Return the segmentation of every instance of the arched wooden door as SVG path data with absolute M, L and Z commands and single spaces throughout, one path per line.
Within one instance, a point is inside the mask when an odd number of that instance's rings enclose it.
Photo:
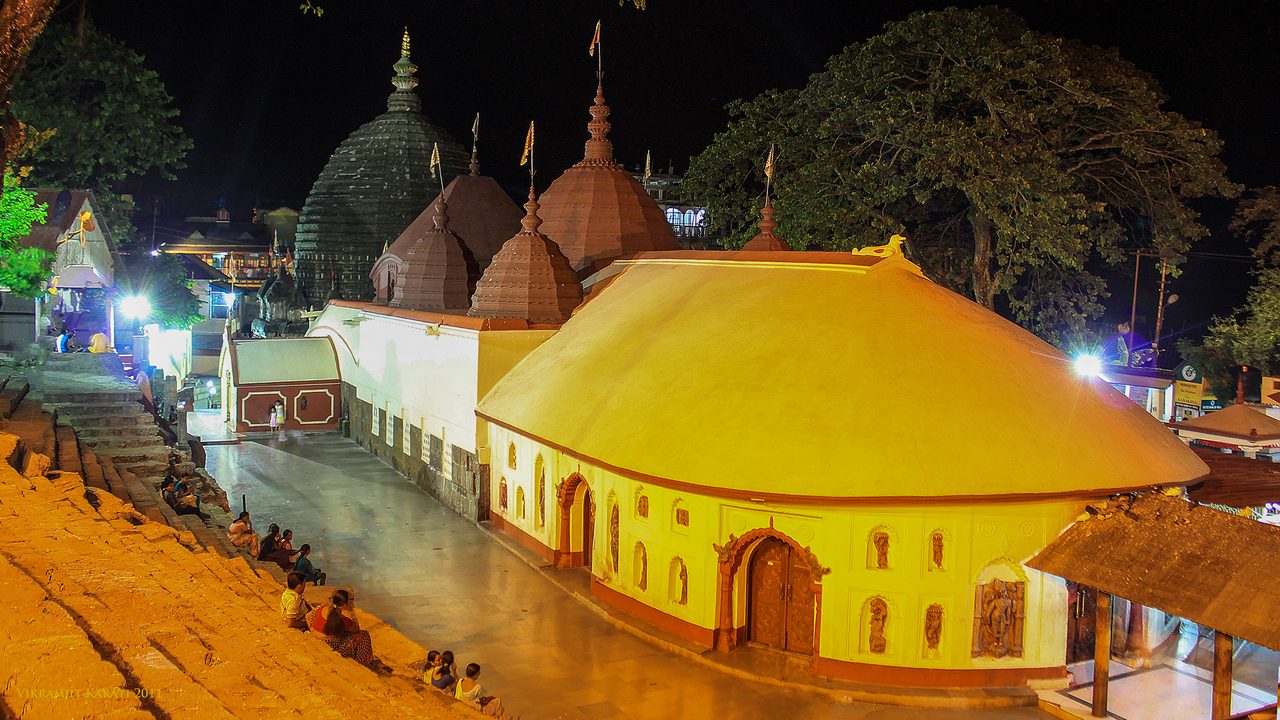
M 582 513 L 582 566 L 589 571 L 592 565 L 595 516 L 595 507 L 590 489 L 584 485 Z
M 1066 662 L 1070 664 L 1094 659 L 1095 649 L 1096 609 L 1096 590 L 1073 582 L 1067 582 L 1069 604 L 1067 638 L 1067 653 Z
M 776 648 L 807 654 L 812 652 L 814 628 L 814 600 L 811 571 L 807 562 L 796 555 L 793 549 L 783 541 L 771 537 L 762 540 L 752 556 L 748 572 L 750 637 L 753 641 Z

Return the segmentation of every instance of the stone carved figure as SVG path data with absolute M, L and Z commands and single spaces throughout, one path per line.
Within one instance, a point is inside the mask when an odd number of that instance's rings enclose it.
M 870 600 L 869 607 L 868 650 L 873 653 L 882 654 L 886 652 L 887 642 L 885 634 L 888 612 L 887 604 L 882 598 L 876 597 Z
M 506 511 L 508 507 L 508 487 L 505 478 L 501 478 L 499 485 L 499 506 L 501 510 Z
M 977 588 L 975 594 L 975 611 L 972 655 L 996 658 L 1011 657 L 1022 657 L 1023 652 L 1022 641 L 1025 606 L 1025 582 L 994 579 Z
M 540 527 L 545 525 L 546 521 L 546 491 L 545 470 L 539 476 L 537 480 L 538 506 L 538 524 Z
M 686 564 L 681 559 L 680 567 L 678 575 L 680 583 L 680 593 L 678 603 L 681 605 L 687 605 L 688 599 L 688 573 Z
M 609 546 L 611 566 L 614 572 L 618 572 L 619 562 L 619 531 L 620 515 L 619 508 L 616 502 L 611 505 L 609 523 Z
M 944 557 L 944 538 L 942 532 L 934 532 L 931 537 L 931 555 L 932 565 L 934 569 L 942 569 Z
M 641 590 L 647 590 L 647 551 L 642 543 L 637 543 L 636 546 L 639 563 L 637 583 L 637 587 Z
M 877 569 L 888 569 L 889 565 L 889 545 L 890 539 L 888 533 L 881 531 L 875 532 L 872 539 L 875 550 L 876 556 L 875 560 Z
M 938 650 L 942 632 L 943 610 L 942 606 L 938 604 L 931 604 L 926 611 L 924 634 L 928 650 Z
M 648 518 L 649 514 L 649 500 L 647 495 L 641 495 L 637 501 L 637 507 L 636 511 L 638 516 L 642 518 Z

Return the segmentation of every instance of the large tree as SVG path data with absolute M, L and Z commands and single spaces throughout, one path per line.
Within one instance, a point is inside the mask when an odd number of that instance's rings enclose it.
M 776 204 L 784 236 L 792 246 L 842 249 L 880 243 L 890 232 L 905 232 L 912 256 L 931 277 L 1055 340 L 1081 329 L 1086 318 L 1098 314 L 1106 286 L 1096 270 L 1098 261 L 1117 261 L 1130 249 L 1154 250 L 1172 260 L 1207 232 L 1188 201 L 1202 196 L 1232 196 L 1240 190 L 1226 179 L 1217 134 L 1163 107 L 1165 98 L 1156 81 L 1114 52 L 1030 30 L 1014 12 L 986 7 L 920 12 L 886 26 L 885 33 L 846 48 L 800 90 L 774 91 L 730 105 L 731 123 L 692 163 L 682 189 L 708 205 L 713 225 L 728 232 L 727 246 L 737 246 L 751 236 L 763 189 L 762 160 L 771 142 L 777 142 Z
M 171 180 L 192 144 L 175 120 L 179 114 L 158 75 L 145 66 L 144 58 L 113 37 L 100 32 L 88 23 L 81 36 L 71 25 L 52 25 L 37 42 L 12 92 L 14 114 L 30 126 L 57 129 L 54 135 L 30 156 L 34 183 L 56 187 L 91 188 L 103 195 L 121 191 L 121 183 L 153 172 Z
M 21 297 L 35 298 L 43 291 L 43 282 L 49 278 L 54 258 L 52 253 L 38 248 L 24 247 L 19 243 L 28 235 L 33 224 L 46 222 L 48 203 L 35 203 L 35 193 L 20 186 L 18 177 L 6 170 L 3 174 L 3 192 L 0 196 L 0 286 Z
M 58 0 L 1 0 L 0 5 L 0 167 L 6 167 L 22 138 L 22 125 L 10 111 L 10 92 L 16 79 L 20 73 L 35 41 L 54 12 Z
M 1198 367 L 1207 379 L 1219 398 L 1234 397 L 1237 370 L 1242 364 L 1256 367 L 1268 374 L 1280 373 L 1280 188 L 1267 186 L 1252 190 L 1238 203 L 1231 225 L 1233 231 L 1255 241 L 1253 254 L 1257 259 L 1256 282 L 1249 292 L 1245 304 L 1226 317 L 1214 317 L 1202 341 L 1183 340 L 1178 343 L 1179 351 L 1187 361 Z

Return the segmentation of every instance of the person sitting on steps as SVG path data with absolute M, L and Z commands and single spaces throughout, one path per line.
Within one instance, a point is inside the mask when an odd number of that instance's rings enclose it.
M 259 541 L 253 529 L 249 513 L 245 511 L 240 514 L 235 522 L 229 526 L 228 531 L 232 544 L 240 548 L 247 548 L 256 558 L 259 548 Z
M 435 688 L 451 694 L 457 681 L 457 672 L 452 651 L 445 650 L 440 656 L 436 665 L 431 674 L 429 682 Z
M 309 544 L 303 544 L 299 549 L 298 554 L 299 556 L 295 562 L 293 568 L 294 572 L 302 574 L 307 580 L 319 586 L 325 585 L 327 574 L 314 567 L 309 559 L 311 549 Z
M 194 494 L 178 495 L 174 490 L 175 483 L 172 478 L 167 478 L 162 482 L 161 489 L 162 497 L 175 513 L 179 515 L 195 515 L 203 519 L 208 519 L 200 510 L 200 497 Z
M 482 686 L 478 683 L 481 667 L 474 662 L 466 666 L 465 677 L 459 680 L 455 689 L 455 697 L 460 700 L 471 703 L 480 711 L 482 715 L 500 718 L 504 716 L 501 700 L 495 696 L 486 696 Z
M 334 593 L 330 605 L 312 610 L 307 619 L 307 624 L 311 632 L 344 657 L 352 658 L 363 665 L 373 666 L 374 662 L 371 639 L 368 631 L 360 630 L 354 616 L 348 616 L 343 607 L 350 609 L 349 595 L 343 589 Z
M 281 568 L 287 572 L 293 569 L 294 565 L 294 555 L 298 554 L 293 548 L 291 543 L 292 535 L 292 530 L 285 529 L 276 543 L 275 548 L 268 554 L 266 559 L 277 563 Z
M 303 595 L 307 580 L 299 573 L 290 573 L 287 577 L 287 587 L 281 595 L 280 612 L 286 626 L 292 628 L 306 631 L 308 627 L 307 622 L 307 615 L 312 609 Z
M 256 556 L 256 560 L 265 562 L 270 554 L 276 550 L 276 546 L 279 538 L 280 529 L 277 524 L 273 523 L 269 525 L 268 533 L 262 537 L 259 542 L 259 549 Z

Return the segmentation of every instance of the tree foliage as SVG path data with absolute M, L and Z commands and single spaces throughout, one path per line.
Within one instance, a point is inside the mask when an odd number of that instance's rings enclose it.
M 167 329 L 187 329 L 204 319 L 200 311 L 199 301 L 191 290 L 191 283 L 179 257 L 172 255 L 131 254 L 124 256 L 123 273 L 117 274 L 117 282 L 123 293 L 140 295 L 150 302 L 152 312 L 148 322 L 155 322 Z
M 43 291 L 43 282 L 49 278 L 54 258 L 52 254 L 42 249 L 21 246 L 20 242 L 29 235 L 32 225 L 45 222 L 47 215 L 47 203 L 35 203 L 35 193 L 22 187 L 16 177 L 11 173 L 6 172 L 3 177 L 3 192 L 0 196 L 0 286 L 21 297 L 34 298 Z
M 1232 230 L 1255 240 L 1254 254 L 1259 264 L 1254 285 L 1250 290 L 1244 306 L 1235 310 L 1230 316 L 1213 318 L 1204 339 L 1198 343 L 1188 340 L 1179 341 L 1179 351 L 1187 361 L 1199 368 L 1219 397 L 1232 397 L 1235 392 L 1235 370 L 1242 365 L 1256 366 L 1268 374 L 1280 374 L 1280 188 L 1268 186 L 1251 191 L 1238 203 L 1231 225 Z
M 1252 238 L 1256 241 L 1254 253 L 1260 262 L 1273 267 L 1280 267 L 1280 186 L 1267 186 L 1250 191 L 1239 203 L 1231 224 L 1231 230 L 1238 234 Z
M 879 243 L 892 232 L 905 232 L 912 256 L 928 275 L 1054 340 L 1081 329 L 1086 319 L 1100 313 L 1106 285 L 1094 268 L 1099 260 L 1115 262 L 1130 248 L 1154 249 L 1172 260 L 1207 232 L 1187 200 L 1205 196 L 1232 196 L 1240 190 L 1226 179 L 1217 134 L 1162 107 L 1165 97 L 1154 80 L 1114 52 L 1032 31 L 1011 11 L 988 7 L 920 12 L 885 27 L 885 33 L 846 48 L 800 90 L 772 91 L 730 105 L 731 123 L 692 164 L 681 190 L 706 203 L 715 228 L 726 230 L 732 247 L 752 236 L 764 185 L 762 163 L 770 143 L 778 143 L 776 201 L 783 235 L 793 247 L 845 249 Z
M 192 144 L 176 121 L 179 114 L 158 75 L 144 65 L 144 58 L 116 39 L 87 24 L 81 42 L 69 26 L 51 25 L 36 43 L 12 92 L 14 113 L 26 123 L 39 128 L 55 128 L 57 133 L 31 155 L 34 182 L 55 188 L 93 188 L 100 196 L 118 188 L 121 182 L 153 172 L 171 180 Z

